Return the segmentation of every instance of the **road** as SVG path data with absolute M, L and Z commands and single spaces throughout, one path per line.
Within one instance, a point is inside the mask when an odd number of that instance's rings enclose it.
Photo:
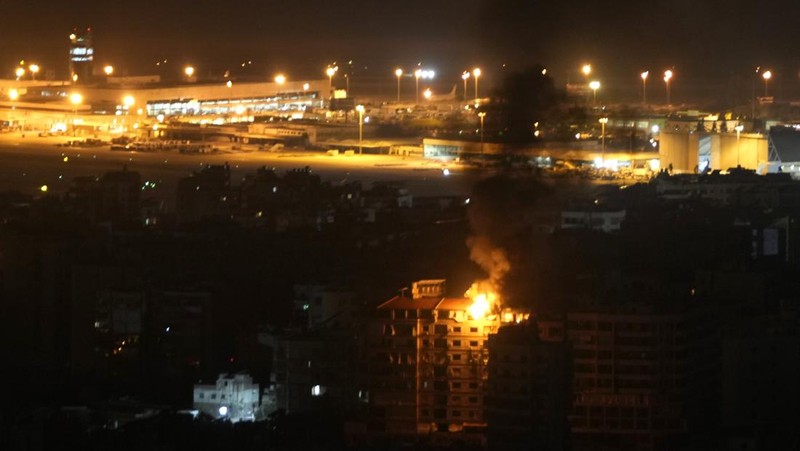
M 263 166 L 273 167 L 280 173 L 293 169 L 308 166 L 325 181 L 336 182 L 360 181 L 366 186 L 378 181 L 403 181 L 414 196 L 447 195 L 467 195 L 479 175 L 477 171 L 456 165 L 447 165 L 448 176 L 442 163 L 418 158 L 378 155 L 329 156 L 321 153 L 286 150 L 277 153 L 232 151 L 224 149 L 215 154 L 187 155 L 174 151 L 156 152 L 111 151 L 109 146 L 95 147 L 60 147 L 55 145 L 70 138 L 38 137 L 29 133 L 24 139 L 19 133 L 0 134 L 0 191 L 17 190 L 26 193 L 37 193 L 42 185 L 47 185 L 49 193 L 63 194 L 70 188 L 76 176 L 101 176 L 105 171 L 120 170 L 125 164 L 129 170 L 140 172 L 143 181 L 156 182 L 157 188 L 152 194 L 166 202 L 168 208 L 173 204 L 178 180 L 207 165 L 230 164 L 232 184 L 236 185 L 246 175 Z

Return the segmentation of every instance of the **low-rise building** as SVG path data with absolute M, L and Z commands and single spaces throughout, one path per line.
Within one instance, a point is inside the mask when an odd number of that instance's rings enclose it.
M 260 407 L 260 384 L 255 384 L 250 376 L 246 374 L 238 374 L 232 375 L 220 374 L 215 384 L 198 384 L 194 385 L 193 402 L 194 408 L 217 419 L 227 419 L 232 422 L 247 421 L 254 421 Z

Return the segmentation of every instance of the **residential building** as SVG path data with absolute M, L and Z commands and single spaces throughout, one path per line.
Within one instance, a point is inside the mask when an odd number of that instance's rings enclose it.
M 234 423 L 241 421 L 255 421 L 260 405 L 260 384 L 255 384 L 250 376 L 246 374 L 238 374 L 232 375 L 220 374 L 215 384 L 198 384 L 194 385 L 193 402 L 194 408 L 217 419 L 226 419 Z
M 565 341 L 544 341 L 539 338 L 539 329 L 534 321 L 503 325 L 497 333 L 489 336 L 488 382 L 485 402 L 488 449 L 504 451 L 542 449 L 554 451 L 569 449 L 569 428 L 567 416 L 571 403 L 571 364 L 569 346 Z
M 412 298 L 402 293 L 380 305 L 370 326 L 368 351 L 370 412 L 369 429 L 371 433 L 405 436 L 429 435 L 436 441 L 447 443 L 457 439 L 466 443 L 483 443 L 486 420 L 484 413 L 484 398 L 486 394 L 488 355 L 487 342 L 489 335 L 496 332 L 502 323 L 527 319 L 527 314 L 509 311 L 498 312 L 494 310 L 481 312 L 473 308 L 474 301 L 466 298 L 451 298 L 445 297 L 445 280 L 424 280 L 413 283 Z

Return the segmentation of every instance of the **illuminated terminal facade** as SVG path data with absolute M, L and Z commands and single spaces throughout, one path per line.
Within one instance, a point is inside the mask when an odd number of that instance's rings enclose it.
M 94 110 L 116 111 L 125 114 L 153 117 L 207 116 L 220 115 L 255 116 L 262 114 L 288 114 L 299 113 L 326 106 L 323 94 L 327 88 L 327 80 L 322 80 L 271 82 L 241 82 L 221 80 L 214 82 L 167 85 L 157 82 L 138 84 L 120 77 L 105 85 L 85 88 L 85 95 L 88 103 L 92 104 Z

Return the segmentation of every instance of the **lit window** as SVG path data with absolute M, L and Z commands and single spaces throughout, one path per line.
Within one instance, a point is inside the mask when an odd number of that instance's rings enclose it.
M 319 385 L 316 385 L 311 388 L 311 392 L 312 396 L 321 396 L 325 394 L 326 390 L 326 388 Z

